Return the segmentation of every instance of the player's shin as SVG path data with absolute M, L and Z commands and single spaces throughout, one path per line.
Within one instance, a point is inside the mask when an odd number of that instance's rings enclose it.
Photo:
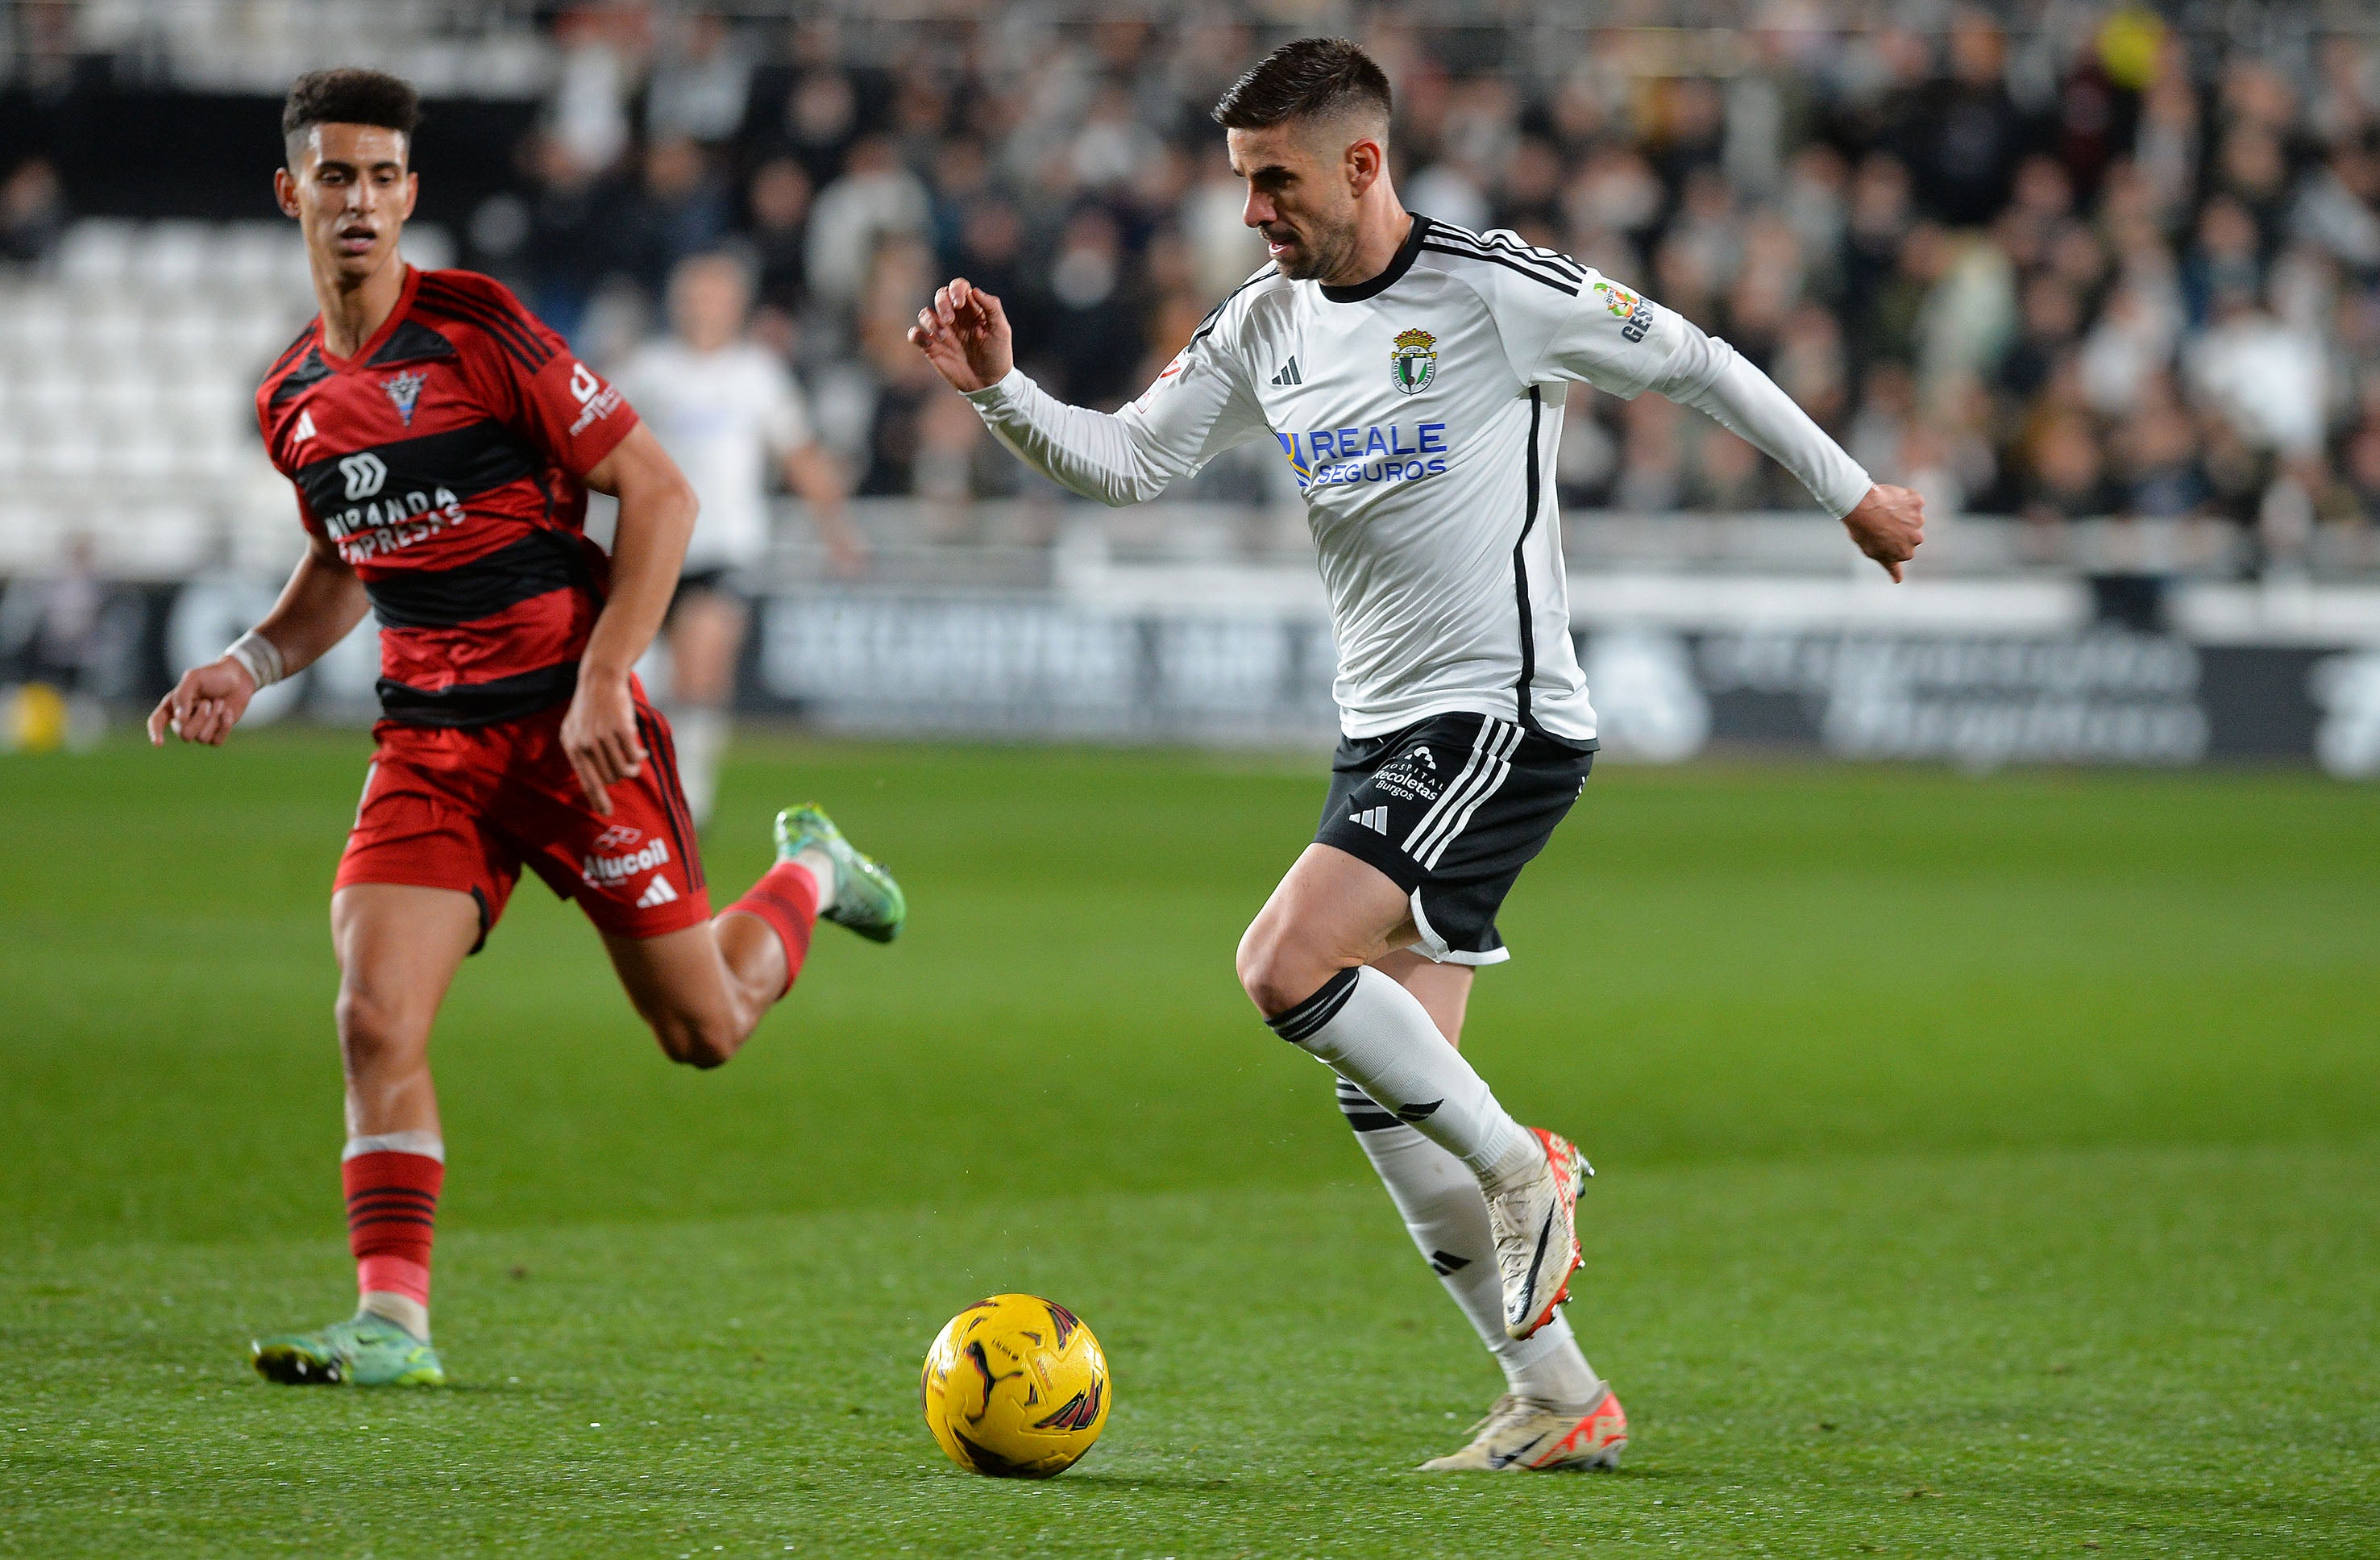
M 1538 1402 L 1584 1413 L 1602 1395 L 1603 1387 L 1561 1316 L 1523 1341 L 1508 1336 L 1493 1235 L 1476 1178 L 1460 1160 L 1390 1114 L 1343 1078 L 1338 1084 L 1338 1103 L 1423 1257 L 1503 1371 L 1511 1392 Z
M 417 1130 L 353 1138 L 346 1145 L 341 1163 L 352 1253 L 357 1262 L 360 1311 L 384 1318 L 425 1342 L 429 1341 L 431 1262 L 438 1200 L 443 1184 L 443 1146 L 437 1131 Z
M 739 976 L 746 974 L 728 938 L 729 918 L 747 917 L 761 922 L 772 934 L 783 954 L 783 974 L 771 1000 L 783 997 L 796 979 L 810 945 L 822 898 L 819 872 L 802 860 L 780 860 L 715 920 L 723 953 Z
M 1490 1183 L 1540 1173 L 1544 1152 L 1496 1101 L 1486 1083 L 1454 1046 L 1449 1044 L 1421 1002 L 1391 977 L 1371 967 L 1342 969 L 1298 1005 L 1266 1020 L 1277 1034 L 1321 1059 L 1397 1118 L 1461 1160 L 1480 1180 Z

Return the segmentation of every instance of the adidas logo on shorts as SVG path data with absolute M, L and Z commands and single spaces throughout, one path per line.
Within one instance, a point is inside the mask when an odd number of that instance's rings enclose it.
M 636 902 L 636 908 L 650 908 L 673 902 L 680 898 L 665 877 L 657 874 L 645 891 Z
M 1377 806 L 1368 810 L 1350 814 L 1349 822 L 1371 829 L 1383 835 L 1388 835 L 1388 807 Z

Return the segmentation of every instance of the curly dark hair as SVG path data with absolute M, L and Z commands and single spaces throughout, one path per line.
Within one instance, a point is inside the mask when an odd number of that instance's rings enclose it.
M 1280 46 L 1234 81 L 1213 108 L 1210 117 L 1227 128 L 1264 128 L 1291 120 L 1331 116 L 1352 109 L 1374 109 L 1384 121 L 1391 108 L 1390 86 L 1385 73 L 1356 43 L 1342 38 L 1304 38 Z
M 299 135 L 315 124 L 338 123 L 369 125 L 400 131 L 410 140 L 420 117 L 420 99 L 414 86 L 392 74 L 361 67 L 342 67 L 310 72 L 298 78 L 289 89 L 283 110 L 282 128 L 285 139 L 294 148 Z

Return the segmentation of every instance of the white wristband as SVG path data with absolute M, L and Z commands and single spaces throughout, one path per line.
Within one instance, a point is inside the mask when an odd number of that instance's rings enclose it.
M 224 652 L 225 656 L 237 661 L 249 671 L 257 689 L 261 690 L 283 679 L 285 675 L 284 657 L 272 640 L 254 631 L 245 633 Z

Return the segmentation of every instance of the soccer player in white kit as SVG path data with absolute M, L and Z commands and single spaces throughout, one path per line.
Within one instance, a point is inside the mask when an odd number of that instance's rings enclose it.
M 852 576 L 866 567 L 865 544 L 845 512 L 844 478 L 833 457 L 816 440 L 803 395 L 776 354 L 744 335 L 750 297 L 748 272 L 735 256 L 713 252 L 688 257 L 671 274 L 668 301 L 674 335 L 645 345 L 613 376 L 693 486 L 701 507 L 663 633 L 670 656 L 668 714 L 676 737 L 679 775 L 696 823 L 705 822 L 715 796 L 719 758 L 727 737 L 735 666 L 748 625 L 747 591 L 770 543 L 768 464 L 778 461 L 788 487 L 803 499 L 836 573 Z
M 1918 495 L 1876 483 L 1757 369 L 1688 322 L 1563 255 L 1406 213 L 1387 172 L 1390 85 L 1374 62 L 1345 40 L 1306 39 L 1281 47 L 1238 79 L 1214 110 L 1271 262 L 1229 296 L 1141 398 L 1113 416 L 1060 404 L 1016 370 L 1000 299 L 954 279 L 920 315 L 910 337 L 1017 455 L 1075 492 L 1114 506 L 1148 500 L 1224 449 L 1270 434 L 1298 475 L 1334 620 L 1342 735 L 1320 829 L 1244 936 L 1237 961 L 1243 986 L 1272 1029 L 1336 1069 L 1341 1104 L 1423 1254 L 1504 1369 L 1509 1387 L 1466 1444 L 1426 1470 L 1615 1467 L 1627 1435 L 1625 1414 L 1558 1313 L 1581 1261 L 1573 1218 L 1584 1160 L 1560 1136 L 1515 1123 L 1457 1049 L 1475 969 L 1508 957 L 1494 920 L 1504 896 L 1582 791 L 1596 746 L 1596 719 L 1572 643 L 1552 481 L 1566 382 L 1582 380 L 1627 398 L 1650 389 L 1708 413 L 1786 466 L 1896 580 L 1923 536 Z

